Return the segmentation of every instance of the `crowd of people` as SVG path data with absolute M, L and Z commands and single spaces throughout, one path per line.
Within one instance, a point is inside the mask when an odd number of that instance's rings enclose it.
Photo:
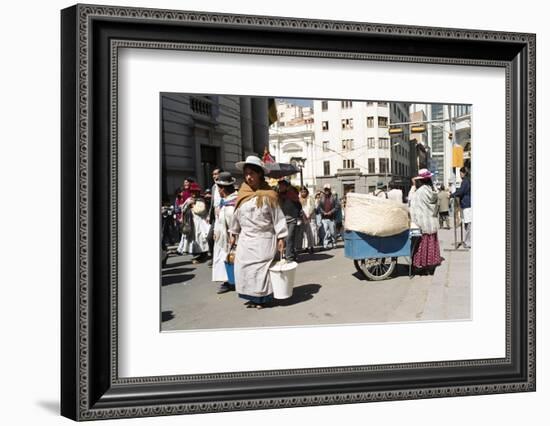
M 238 190 L 234 187 L 237 179 L 230 173 L 216 167 L 212 174 L 214 185 L 203 192 L 194 178 L 188 177 L 177 191 L 174 203 L 174 221 L 180 235 L 177 253 L 193 255 L 192 263 L 203 263 L 210 257 L 208 264 L 212 269 L 212 281 L 219 283 L 218 294 L 234 291 L 244 300 L 247 307 L 262 308 L 272 303 L 273 295 L 269 271 L 274 259 L 296 260 L 300 252 L 314 253 L 315 247 L 331 250 L 343 232 L 345 198 L 341 201 L 333 193 L 330 184 L 325 184 L 322 190 L 311 196 L 307 187 L 297 188 L 284 178 L 278 180 L 277 185 L 271 187 L 266 180 L 267 168 L 257 156 L 250 156 L 235 165 L 242 172 L 243 181 Z M 438 234 L 440 228 L 450 229 L 449 216 L 453 198 L 459 199 L 466 231 L 463 246 L 468 249 L 471 245 L 471 225 L 472 221 L 470 197 L 471 186 L 468 171 L 461 168 L 462 185 L 454 192 L 440 186 L 437 190 L 432 180 L 433 174 L 426 169 L 421 169 L 413 179 L 411 189 L 406 198 L 399 187 L 379 185 L 372 194 L 395 202 L 408 204 L 411 221 L 422 232 L 412 254 L 412 262 L 417 274 L 432 274 L 444 259 L 441 255 Z M 226 266 L 227 261 L 234 263 L 234 277 L 230 280 Z

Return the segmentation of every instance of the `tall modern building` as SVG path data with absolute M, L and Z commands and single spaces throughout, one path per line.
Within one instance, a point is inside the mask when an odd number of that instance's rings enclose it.
M 333 100 L 314 100 L 315 152 L 315 171 L 318 189 L 328 182 L 335 192 L 342 195 L 350 191 L 364 193 L 371 192 L 380 184 L 387 185 L 392 179 L 407 176 L 409 172 L 409 143 L 404 137 L 391 138 L 388 130 L 391 122 L 404 122 L 408 120 L 408 104 L 369 101 Z
M 457 168 L 453 167 L 453 146 L 460 146 L 463 151 L 464 164 L 471 168 L 471 105 L 418 104 L 413 104 L 410 108 L 411 117 L 415 117 L 411 121 L 426 122 L 426 133 L 413 136 L 420 139 L 427 145 L 428 153 L 427 167 L 436 174 L 433 181 L 447 185 L 461 181 Z
M 205 189 L 213 184 L 211 176 L 212 170 L 218 166 L 234 173 L 238 176 L 240 172 L 236 170 L 235 163 L 252 154 L 261 155 L 268 142 L 268 99 L 233 96 L 208 96 L 173 93 L 161 93 L 161 104 L 162 184 L 162 196 L 165 201 L 173 198 L 175 190 L 181 185 L 186 177 L 193 177 Z
M 314 170 L 315 156 L 314 145 L 315 141 L 313 107 L 295 105 L 291 101 L 283 100 L 277 100 L 277 120 L 269 129 L 269 146 L 270 154 L 275 157 L 277 162 L 294 164 L 302 170 L 301 176 L 297 174 L 290 177 L 292 184 L 298 186 L 306 186 L 312 191 L 315 187 L 316 182 Z

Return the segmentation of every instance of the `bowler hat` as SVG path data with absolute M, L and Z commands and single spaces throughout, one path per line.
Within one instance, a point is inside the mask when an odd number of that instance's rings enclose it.
M 231 186 L 235 184 L 236 180 L 231 174 L 230 172 L 221 172 L 218 176 L 218 180 L 215 180 L 215 184 L 222 186 Z

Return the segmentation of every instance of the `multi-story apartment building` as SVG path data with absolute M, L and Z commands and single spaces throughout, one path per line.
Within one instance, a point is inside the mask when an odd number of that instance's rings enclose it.
M 277 122 L 273 123 L 269 130 L 269 146 L 270 154 L 275 158 L 277 162 L 293 164 L 302 169 L 301 175 L 297 174 L 290 177 L 292 185 L 309 187 L 310 191 L 314 189 L 316 181 L 314 172 L 315 156 L 314 144 L 315 142 L 313 109 L 311 106 L 303 106 L 297 105 L 285 100 L 277 100 Z
M 399 122 L 408 120 L 408 104 L 382 102 L 339 100 L 314 100 L 315 153 L 315 172 L 317 179 L 317 187 L 321 188 L 323 184 L 330 183 L 336 193 L 342 195 L 349 191 L 365 193 L 371 192 L 381 183 L 386 185 L 395 177 L 409 175 L 409 147 L 407 141 L 401 137 L 395 139 L 390 137 L 388 130 L 391 121 Z

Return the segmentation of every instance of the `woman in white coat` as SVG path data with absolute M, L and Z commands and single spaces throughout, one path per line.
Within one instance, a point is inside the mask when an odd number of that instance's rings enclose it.
M 208 254 L 208 246 L 207 237 L 210 225 L 206 222 L 207 212 L 205 201 L 200 196 L 201 189 L 199 185 L 193 182 L 189 188 L 192 195 L 186 200 L 181 209 L 183 218 L 182 229 L 182 235 L 180 243 L 176 252 L 181 255 L 185 253 L 196 255 L 191 262 L 195 264 L 205 260 Z
M 263 162 L 257 157 L 249 156 L 245 161 L 236 163 L 236 167 L 243 171 L 244 181 L 239 190 L 232 225 L 230 229 L 231 237 L 230 244 L 233 245 L 238 237 L 234 267 L 236 290 L 241 298 L 245 299 L 247 307 L 263 308 L 270 303 L 273 297 L 273 291 L 269 273 L 269 269 L 276 254 L 284 251 L 288 231 L 284 214 L 279 206 L 277 193 L 271 189 L 265 181 L 266 169 Z
M 219 194 L 221 198 L 219 204 L 214 213 L 216 217 L 214 224 L 213 237 L 214 241 L 213 252 L 212 277 L 212 281 L 222 283 L 217 291 L 218 295 L 235 289 L 234 284 L 229 283 L 225 266 L 225 262 L 230 249 L 229 242 L 229 228 L 232 222 L 237 196 L 234 186 L 236 179 L 228 172 L 221 172 L 215 182 L 218 188 Z

